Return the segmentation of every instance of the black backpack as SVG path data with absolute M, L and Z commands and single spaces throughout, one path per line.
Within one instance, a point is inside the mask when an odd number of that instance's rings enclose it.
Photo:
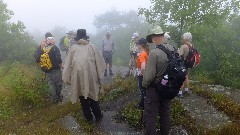
M 174 51 L 171 51 L 167 49 L 162 45 L 158 46 L 157 47 L 157 48 L 162 50 L 163 51 L 167 54 L 169 64 L 166 71 L 163 76 L 164 77 L 159 78 L 155 78 L 155 79 L 154 83 L 158 93 L 160 94 L 163 99 L 172 99 L 177 96 L 178 93 L 185 80 L 185 77 L 187 73 L 184 63 L 181 58 L 177 52 L 177 51 L 174 47 Z

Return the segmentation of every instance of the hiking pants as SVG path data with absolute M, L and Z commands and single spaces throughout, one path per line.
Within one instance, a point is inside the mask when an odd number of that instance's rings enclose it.
M 158 134 L 156 132 L 157 119 L 158 113 L 160 116 L 160 129 L 161 135 L 168 135 L 170 128 L 170 101 L 172 100 L 165 100 L 161 99 L 161 98 L 158 93 L 157 93 L 155 88 L 149 87 L 146 91 L 146 96 L 144 102 L 144 106 L 143 121 L 145 129 L 144 130 L 144 134 L 147 135 L 154 135 Z
M 145 89 L 142 85 L 143 80 L 143 76 L 138 76 L 138 85 L 140 93 L 141 98 L 139 103 L 139 107 L 145 108 L 144 107 L 144 99 L 146 95 L 146 87 Z
M 88 98 L 86 99 L 82 96 L 78 97 L 80 98 L 80 102 L 82 107 L 82 109 L 84 116 L 85 117 L 87 121 L 91 121 L 93 120 L 93 116 L 94 114 L 95 118 L 95 119 L 99 119 L 101 116 L 102 115 L 99 103 L 98 101 L 94 101 L 93 99 Z M 92 116 L 92 112 L 93 114 Z
M 47 73 L 49 86 L 50 86 L 51 93 L 51 97 L 53 101 L 57 101 L 58 102 L 62 100 L 61 92 L 62 88 L 62 72 L 59 68 L 59 70 L 52 70 L 51 72 Z
M 112 65 L 112 57 L 113 53 L 112 52 L 104 51 L 103 54 L 104 59 L 106 64 L 108 64 Z

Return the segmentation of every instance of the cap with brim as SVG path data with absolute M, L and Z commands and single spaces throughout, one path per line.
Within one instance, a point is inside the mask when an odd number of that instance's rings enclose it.
M 138 40 L 137 45 L 142 45 L 145 44 L 143 45 L 147 44 L 147 43 L 146 39 L 142 38 Z
M 137 33 L 135 33 L 132 35 L 132 39 L 134 39 L 138 37 L 139 37 L 139 33 L 135 32 Z
M 107 31 L 106 35 L 111 35 L 111 32 L 109 31 Z
M 146 38 L 146 39 L 148 43 L 152 43 L 152 36 L 157 35 L 161 36 L 159 35 L 164 36 L 165 33 L 163 32 L 160 26 L 156 26 L 154 27 L 150 30 L 149 34 Z
M 72 31 L 68 31 L 70 32 L 66 32 L 66 34 L 74 35 L 74 32 Z

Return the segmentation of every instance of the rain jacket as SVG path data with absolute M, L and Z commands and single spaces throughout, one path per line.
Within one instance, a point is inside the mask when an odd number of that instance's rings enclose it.
M 76 44 L 71 47 L 68 54 L 66 59 L 65 62 L 63 73 L 63 80 L 66 84 L 70 84 L 72 89 L 71 91 L 71 95 L 70 99 L 72 103 L 76 103 L 79 99 L 79 96 L 83 96 L 86 98 L 84 99 L 90 98 L 96 101 L 98 101 L 101 84 L 102 75 L 105 69 L 105 64 L 104 60 L 102 56 L 94 45 L 89 43 L 87 40 L 80 39 L 80 40 L 76 42 Z

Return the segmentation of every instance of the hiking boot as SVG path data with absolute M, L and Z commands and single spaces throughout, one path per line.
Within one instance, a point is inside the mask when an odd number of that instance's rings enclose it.
M 177 97 L 182 98 L 183 98 L 183 94 L 178 94 Z
M 102 112 L 101 117 L 100 115 L 97 119 L 96 117 L 96 122 L 100 122 L 103 118 L 103 114 Z
M 125 74 L 125 78 L 128 78 L 130 75 L 130 71 L 129 71 Z
M 105 69 L 104 75 L 106 78 L 107 74 L 107 69 Z
M 184 91 L 183 94 L 184 95 L 190 95 L 191 93 L 189 90 L 188 91 Z

